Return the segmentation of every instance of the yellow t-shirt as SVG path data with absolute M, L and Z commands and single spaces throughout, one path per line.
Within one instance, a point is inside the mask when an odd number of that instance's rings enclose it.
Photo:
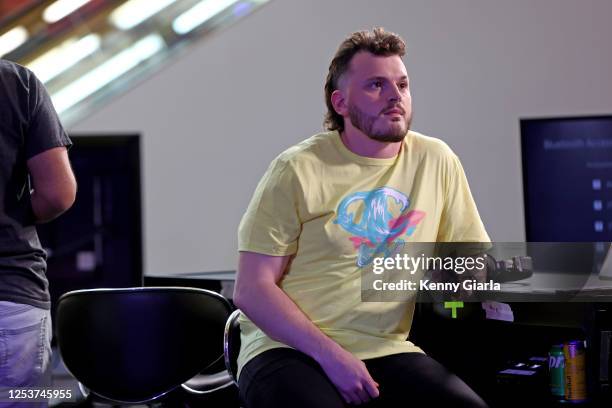
M 282 289 L 321 331 L 360 359 L 374 358 L 404 352 L 423 352 L 407 339 L 412 322 L 415 302 L 361 302 L 361 273 L 374 254 L 372 248 L 379 248 L 382 241 L 388 248 L 397 242 L 488 242 L 489 238 L 481 221 L 459 159 L 443 141 L 410 131 L 405 139 L 398 155 L 388 159 L 377 159 L 360 156 L 347 149 L 336 131 L 315 135 L 280 154 L 271 164 L 257 187 L 239 228 L 239 250 L 276 256 L 295 255 L 280 284 Z M 238 361 L 239 371 L 250 359 L 267 350 L 287 346 L 272 340 L 243 314 L 241 321 L 241 347 Z

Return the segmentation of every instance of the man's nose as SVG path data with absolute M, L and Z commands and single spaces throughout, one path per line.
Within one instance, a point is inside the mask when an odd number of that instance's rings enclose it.
M 389 92 L 388 99 L 390 101 L 398 102 L 402 100 L 401 92 L 398 86 L 396 85 L 392 85 Z

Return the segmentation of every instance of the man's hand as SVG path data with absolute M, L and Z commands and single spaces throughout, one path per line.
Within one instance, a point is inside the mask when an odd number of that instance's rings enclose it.
M 316 359 L 331 381 L 336 387 L 346 402 L 352 404 L 359 405 L 379 396 L 378 383 L 376 383 L 370 375 L 364 363 L 349 352 L 339 347 Z

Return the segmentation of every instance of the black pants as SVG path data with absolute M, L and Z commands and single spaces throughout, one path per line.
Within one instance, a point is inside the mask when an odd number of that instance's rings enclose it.
M 343 399 L 317 362 L 308 356 L 294 349 L 280 348 L 267 351 L 250 360 L 241 372 L 239 380 L 240 397 L 245 408 L 305 407 L 330 408 L 344 408 L 349 406 Z M 379 383 L 380 397 L 360 406 L 365 408 L 396 407 L 459 407 L 484 408 L 488 405 L 464 382 L 430 357 L 420 353 L 404 353 L 364 361 L 373 379 Z

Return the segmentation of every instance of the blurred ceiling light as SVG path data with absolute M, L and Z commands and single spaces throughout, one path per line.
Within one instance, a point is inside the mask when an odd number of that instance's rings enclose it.
M 46 83 L 61 73 L 73 66 L 86 57 L 99 50 L 101 42 L 99 34 L 90 34 L 78 40 L 72 39 L 65 41 L 57 47 L 52 49 L 29 63 L 28 66 L 37 76 L 42 82 Z
M 239 0 L 203 0 L 176 18 L 173 22 L 172 26 L 174 31 L 178 34 L 186 34 L 225 9 L 238 1 Z
M 26 29 L 22 26 L 17 26 L 10 30 L 0 36 L 0 56 L 7 54 L 17 48 L 25 42 L 28 38 L 28 33 Z
M 128 30 L 136 26 L 176 1 L 177 0 L 129 0 L 111 13 L 110 20 L 117 28 L 124 30 Z
M 163 38 L 158 34 L 151 34 L 136 42 L 132 45 L 109 59 L 101 65 L 90 71 L 56 93 L 52 94 L 52 98 L 55 108 L 60 114 L 87 97 L 135 67 L 155 54 L 165 46 Z
M 90 0 L 58 0 L 47 7 L 43 12 L 43 20 L 50 24 L 54 23 L 60 20 L 78 9 L 88 2 Z

